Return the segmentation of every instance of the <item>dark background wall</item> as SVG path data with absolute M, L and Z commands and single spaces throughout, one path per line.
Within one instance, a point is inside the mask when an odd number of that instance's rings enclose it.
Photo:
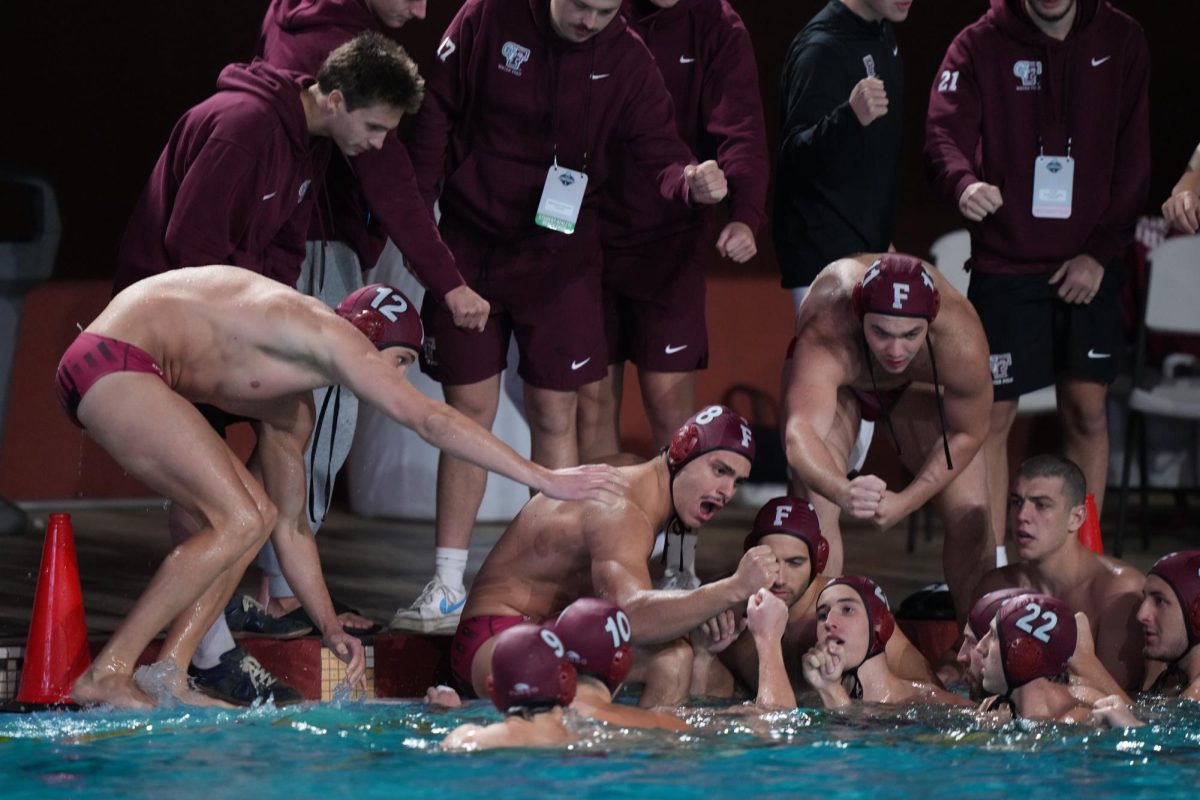
M 127 216 L 174 122 L 185 109 L 208 95 L 223 64 L 252 56 L 266 0 L 136 0 L 107 3 L 63 0 L 52 3 L 5 2 L 0 13 L 0 56 L 7 76 L 0 127 L 0 162 L 48 176 L 58 188 L 65 227 L 56 278 L 104 277 L 112 273 L 114 256 Z M 961 225 L 956 211 L 933 197 L 924 177 L 920 156 L 929 84 L 952 37 L 986 10 L 985 0 L 918 0 L 898 33 L 908 77 L 905 119 L 906 143 L 901 182 L 903 194 L 895 243 L 902 249 L 923 254 L 936 235 Z M 1200 5 L 1192 0 L 1122 0 L 1116 3 L 1139 19 L 1148 34 L 1153 60 L 1151 95 L 1154 175 L 1149 210 L 1158 209 L 1200 136 L 1195 74 L 1196 31 L 1200 29 Z M 783 56 L 792 37 L 824 3 L 816 0 L 732 0 L 755 40 L 764 99 L 772 138 L 777 125 L 777 80 Z M 429 0 L 429 19 L 405 27 L 406 44 L 420 63 L 427 63 L 446 25 L 461 3 L 455 0 Z M 751 269 L 771 274 L 775 268 L 767 236 Z M 0 200 L 0 224 L 12 214 Z

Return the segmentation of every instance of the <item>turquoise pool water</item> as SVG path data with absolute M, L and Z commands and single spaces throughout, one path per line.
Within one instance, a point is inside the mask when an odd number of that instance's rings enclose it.
M 585 721 L 575 721 L 581 740 L 569 750 L 443 755 L 435 747 L 447 731 L 464 721 L 489 722 L 499 717 L 488 705 L 438 714 L 417 703 L 343 704 L 231 711 L 166 709 L 149 713 L 89 712 L 0 715 L 0 797 L 7 798 L 239 798 L 447 798 L 463 796 L 605 798 L 728 798 L 820 796 L 824 798 L 1019 797 L 1023 798 L 1191 797 L 1200 785 L 1200 705 L 1170 702 L 1136 709 L 1153 725 L 1128 731 L 1014 723 L 993 730 L 964 713 L 927 709 L 876 716 L 807 710 L 762 715 L 743 710 L 697 708 L 689 715 L 696 732 L 684 735 L 624 731 Z

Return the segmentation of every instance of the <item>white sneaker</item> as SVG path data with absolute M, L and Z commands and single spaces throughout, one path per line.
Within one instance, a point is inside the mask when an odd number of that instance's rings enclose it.
M 435 576 L 425 587 L 420 596 L 406 609 L 399 609 L 389 623 L 389 629 L 434 634 L 453 634 L 459 623 L 462 609 L 466 601 L 466 589 L 449 587 Z
M 662 590 L 690 590 L 698 588 L 702 583 L 692 571 L 683 570 L 667 569 L 657 583 L 656 588 Z

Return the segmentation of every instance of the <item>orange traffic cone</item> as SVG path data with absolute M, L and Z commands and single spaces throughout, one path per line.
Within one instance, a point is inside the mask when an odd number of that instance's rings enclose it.
M 76 679 L 87 669 L 91 662 L 70 514 L 52 514 L 47 528 L 17 702 L 33 704 L 57 704 L 70 702 L 70 691 Z
M 1104 554 L 1102 538 L 1098 514 L 1093 493 L 1088 493 L 1085 502 L 1086 512 L 1084 521 L 1078 531 L 1079 540 L 1087 548 L 1098 554 Z

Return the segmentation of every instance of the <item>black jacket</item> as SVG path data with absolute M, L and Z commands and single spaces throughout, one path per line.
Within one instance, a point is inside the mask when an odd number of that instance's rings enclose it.
M 831 0 L 794 39 L 787 55 L 781 82 L 781 144 L 776 177 L 773 230 L 784 288 L 809 285 L 817 273 L 831 261 L 856 253 L 886 251 L 892 237 L 896 203 L 897 166 L 902 133 L 903 69 L 892 25 L 886 21 L 874 23 L 861 19 L 838 0 Z M 889 102 L 889 112 L 864 129 L 848 103 L 852 89 L 871 69 L 884 83 Z

